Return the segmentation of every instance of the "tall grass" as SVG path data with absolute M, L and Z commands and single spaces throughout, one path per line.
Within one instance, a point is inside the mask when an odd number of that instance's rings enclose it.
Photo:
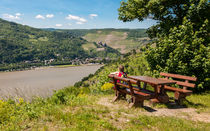
M 98 104 L 99 99 L 107 96 L 106 93 L 92 93 L 91 89 L 85 88 L 68 87 L 61 90 L 55 92 L 53 96 L 45 99 L 41 98 L 37 98 L 30 102 L 26 102 L 21 98 L 16 100 L 18 101 L 10 100 L 4 101 L 0 100 L 0 130 L 123 130 L 188 130 L 210 130 L 210 124 L 207 123 L 195 122 L 188 120 L 172 117 L 160 117 L 141 115 L 136 115 L 135 111 L 138 111 L 142 108 L 129 110 L 128 108 L 122 110 L 121 108 L 117 109 L 109 108 L 103 105 Z M 190 107 L 207 111 L 210 109 L 208 102 L 210 98 L 210 96 L 206 94 L 201 95 L 192 95 L 189 100 L 194 100 L 198 98 L 197 103 L 204 106 L 195 106 L 196 102 L 192 105 Z M 107 91 L 110 85 L 106 84 L 101 90 Z M 127 119 L 127 121 L 122 121 L 123 119 Z M 128 116 L 124 115 L 124 114 L 128 113 Z M 130 113 L 132 117 L 128 117 Z

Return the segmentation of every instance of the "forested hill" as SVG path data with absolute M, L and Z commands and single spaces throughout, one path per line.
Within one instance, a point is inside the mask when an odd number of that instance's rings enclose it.
M 107 34 L 113 31 L 117 32 L 121 32 L 125 33 L 124 32 L 128 33 L 128 37 L 131 38 L 136 38 L 147 37 L 148 35 L 146 34 L 146 30 L 148 29 L 125 29 L 127 28 L 123 29 L 124 28 L 120 29 L 111 28 L 97 29 L 63 29 L 47 28 L 43 28 L 43 30 L 52 31 L 65 32 L 72 33 L 73 35 L 82 37 L 90 33 L 94 33 L 103 32 L 105 34 Z
M 72 36 L 71 34 L 55 32 L 44 31 L 39 29 L 32 28 L 28 26 L 25 26 L 11 22 L 8 22 L 4 20 L 0 19 L 0 59 L 1 59 L 0 63 L 14 63 L 26 60 L 46 60 L 60 57 L 61 58 L 67 57 L 70 58 L 82 57 L 87 56 L 86 53 L 81 47 L 82 44 L 85 43 L 85 40 Z
M 66 30 L 49 28 L 47 29 L 43 29 L 46 30 L 51 31 L 64 32 L 72 34 L 72 35 L 81 37 L 85 39 L 90 42 L 92 42 L 101 43 L 99 42 L 105 43 L 109 46 L 115 49 L 117 49 L 122 53 L 127 53 L 132 50 L 135 49 L 136 49 L 150 42 L 151 42 L 146 33 L 146 29 L 116 29 L 112 28 L 102 29 L 78 29 Z
M 88 42 L 82 38 L 74 35 L 72 33 L 49 31 L 33 28 L 28 26 L 24 26 L 16 23 L 10 22 L 0 19 L 0 66 L 3 64 L 31 61 L 41 62 L 41 61 L 53 59 L 59 61 L 76 59 L 84 59 L 88 57 L 97 57 L 98 53 L 101 56 L 102 53 L 106 58 L 109 52 L 109 56 L 114 56 L 110 54 L 119 55 L 119 52 L 109 47 L 105 48 L 104 51 L 99 52 L 99 51 L 92 52 L 84 50 L 83 44 L 87 44 Z

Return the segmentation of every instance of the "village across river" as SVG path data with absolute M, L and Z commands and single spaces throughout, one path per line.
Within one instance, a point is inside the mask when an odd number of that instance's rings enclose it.
M 49 68 L 40 68 L 33 70 L 22 71 L 10 72 L 1 72 L 0 75 L 0 97 L 3 98 L 18 98 L 20 97 L 26 100 L 30 100 L 34 97 L 36 96 L 45 97 L 52 95 L 55 89 L 56 90 L 61 89 L 67 86 L 75 85 L 74 84 L 75 82 L 80 81 L 83 77 L 87 76 L 92 73 L 92 74 L 102 66 L 103 65 L 82 65 L 84 66 L 80 66 L 61 68 L 57 68 L 53 67 Z

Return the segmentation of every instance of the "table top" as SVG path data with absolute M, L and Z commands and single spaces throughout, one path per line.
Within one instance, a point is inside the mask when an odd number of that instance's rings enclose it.
M 138 80 L 144 82 L 155 85 L 164 85 L 171 84 L 175 84 L 176 82 L 172 80 L 164 80 L 160 79 L 147 76 L 131 76 L 127 77 L 135 80 Z

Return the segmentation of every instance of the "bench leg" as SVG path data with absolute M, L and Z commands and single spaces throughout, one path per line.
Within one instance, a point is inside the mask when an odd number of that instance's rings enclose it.
M 183 105 L 183 101 L 187 99 L 186 98 L 187 95 L 179 92 L 175 92 L 174 96 L 175 98 L 175 102 L 180 105 Z
M 158 101 L 162 103 L 168 103 L 169 101 L 169 96 L 165 93 L 161 93 L 163 94 L 159 94 L 157 98 Z
M 144 99 L 141 99 L 136 97 L 132 97 L 132 101 L 129 105 L 130 108 L 134 106 L 136 107 L 141 106 L 139 107 L 143 107 L 143 105 Z
M 164 89 L 164 87 L 163 86 L 159 86 L 157 87 L 156 88 L 156 94 L 155 98 L 150 100 L 152 104 L 153 103 L 168 103 L 169 101 L 169 97 Z
M 116 90 L 115 92 L 115 96 L 113 100 L 113 102 L 114 102 L 122 98 L 126 99 L 124 98 L 126 98 L 126 94 L 120 92 Z

